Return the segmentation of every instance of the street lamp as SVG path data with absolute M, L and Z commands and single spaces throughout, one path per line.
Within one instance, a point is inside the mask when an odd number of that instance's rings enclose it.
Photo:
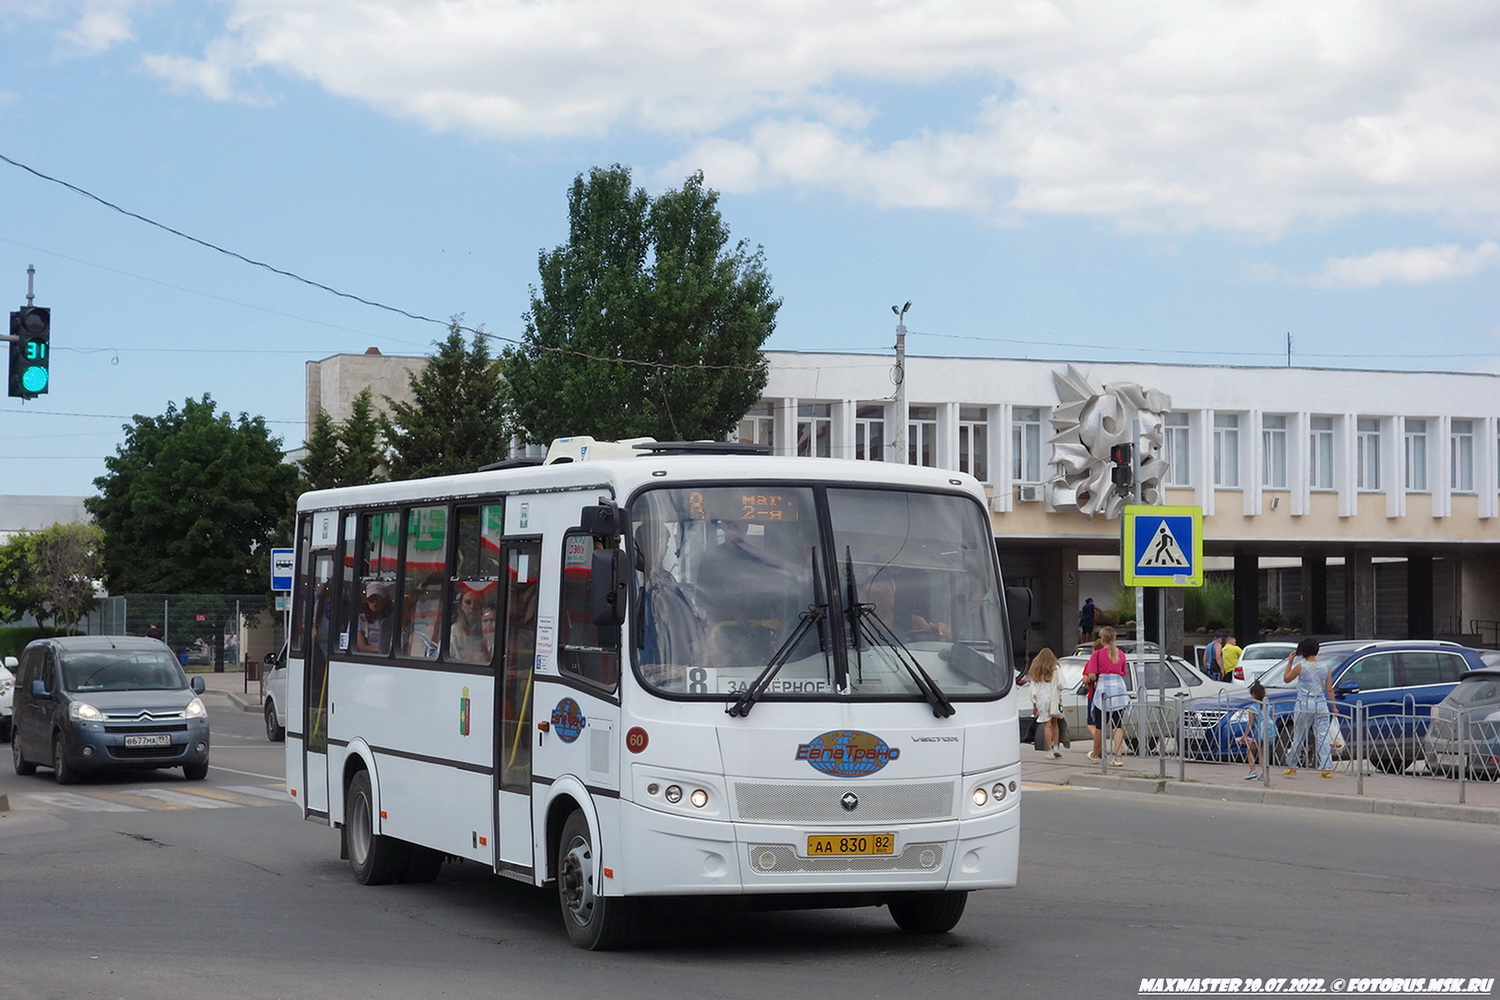
M 908 421 L 905 380 L 905 346 L 906 328 L 904 324 L 904 316 L 911 307 L 912 303 L 908 300 L 901 308 L 894 305 L 890 308 L 898 319 L 896 330 L 896 363 L 892 373 L 892 378 L 897 387 L 896 402 L 896 412 L 897 424 L 894 444 L 894 461 L 900 464 L 907 463 L 907 447 L 905 437 Z

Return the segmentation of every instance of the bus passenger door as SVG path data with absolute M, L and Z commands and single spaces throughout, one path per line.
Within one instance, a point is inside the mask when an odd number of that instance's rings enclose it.
M 533 878 L 533 856 L 531 806 L 532 752 L 535 738 L 532 732 L 533 677 L 535 668 L 541 545 L 537 540 L 516 540 L 504 544 L 505 626 L 500 679 L 496 686 L 496 797 L 497 871 L 529 881 Z
M 335 554 L 327 551 L 314 554 L 311 606 L 308 619 L 310 625 L 302 703 L 306 708 L 303 722 L 304 744 L 304 807 L 310 813 L 327 816 L 329 807 L 327 742 L 328 738 L 328 681 L 334 587 L 333 579 Z

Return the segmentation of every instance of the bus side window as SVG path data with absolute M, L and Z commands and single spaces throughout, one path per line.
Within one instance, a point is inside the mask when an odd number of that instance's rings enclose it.
M 559 667 L 562 672 L 607 688 L 612 688 L 619 682 L 619 627 L 593 625 L 590 595 L 593 551 L 596 543 L 593 535 L 576 534 L 566 537 L 561 588 L 561 638 Z

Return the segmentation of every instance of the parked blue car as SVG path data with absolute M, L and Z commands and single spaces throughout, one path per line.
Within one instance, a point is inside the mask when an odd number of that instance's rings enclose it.
M 1449 694 L 1464 672 L 1485 666 L 1479 651 L 1448 642 L 1413 640 L 1352 640 L 1323 643 L 1318 658 L 1329 665 L 1343 743 L 1336 756 L 1349 757 L 1358 741 L 1377 770 L 1399 774 L 1422 755 L 1422 742 L 1433 707 Z M 1231 761 L 1245 760 L 1244 744 L 1237 741 L 1245 735 L 1250 698 L 1248 690 L 1211 699 L 1197 699 L 1184 707 L 1184 752 L 1192 759 Z M 1282 681 L 1286 661 L 1281 661 L 1259 675 L 1274 722 L 1272 762 L 1283 765 L 1292 740 L 1295 685 Z M 1353 733 L 1356 706 L 1363 706 L 1363 732 Z

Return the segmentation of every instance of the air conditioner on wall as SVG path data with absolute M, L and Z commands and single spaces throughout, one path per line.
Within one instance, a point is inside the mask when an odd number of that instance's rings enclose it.
M 1019 502 L 1041 502 L 1044 498 L 1044 486 L 1037 484 L 1031 484 L 1029 485 L 1020 485 L 1017 489 L 1017 498 Z

